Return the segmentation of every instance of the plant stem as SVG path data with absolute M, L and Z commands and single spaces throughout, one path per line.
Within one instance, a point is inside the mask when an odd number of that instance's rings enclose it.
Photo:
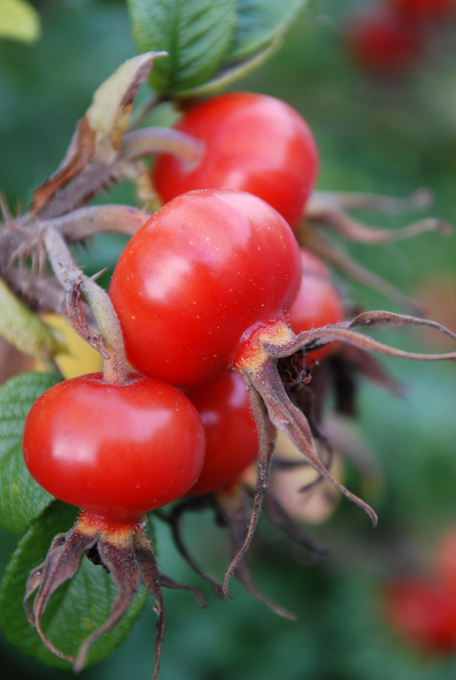
M 128 370 L 122 334 L 118 318 L 108 294 L 92 279 L 84 275 L 76 265 L 67 244 L 59 232 L 52 228 L 45 230 L 44 239 L 49 259 L 55 274 L 65 290 L 64 312 L 80 336 L 101 353 L 103 358 L 103 372 L 105 381 L 114 384 L 124 384 L 128 379 Z M 88 304 L 97 323 L 99 335 L 92 332 L 88 325 L 80 303 L 80 296 Z

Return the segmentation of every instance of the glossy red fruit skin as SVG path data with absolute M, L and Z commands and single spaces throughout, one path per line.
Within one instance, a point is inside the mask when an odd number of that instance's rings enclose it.
M 328 271 L 325 265 L 311 252 L 301 248 L 303 271 L 300 288 L 297 296 L 288 311 L 287 317 L 289 324 L 296 335 L 302 332 L 330 324 L 335 324 L 344 320 L 344 308 L 339 293 L 330 280 Z M 326 346 L 313 352 L 309 352 L 306 357 L 306 363 L 309 364 L 320 361 L 334 349 L 336 343 L 331 343 Z
M 419 50 L 415 34 L 408 31 L 407 27 L 393 16 L 385 15 L 378 16 L 374 15 L 361 18 L 353 22 L 347 35 L 348 45 L 351 52 L 356 61 L 367 71 L 380 75 L 390 76 L 401 75 L 414 63 L 419 55 Z
M 206 452 L 204 465 L 197 482 L 186 495 L 192 497 L 217 492 L 234 482 L 245 469 L 258 458 L 258 438 L 255 422 L 250 409 L 250 401 L 243 378 L 236 373 L 232 372 L 218 381 L 210 385 L 186 389 L 186 394 L 198 410 L 204 426 L 206 437 Z
M 165 202 L 187 191 L 210 188 L 228 188 L 242 190 L 260 197 L 274 207 L 293 228 L 301 217 L 305 203 L 315 184 L 318 171 L 318 151 L 311 130 L 300 114 L 283 101 L 265 95 L 242 92 L 222 94 L 199 104 L 186 113 L 176 125 L 177 129 L 203 141 L 204 149 L 201 159 L 193 164 L 188 164 L 169 154 L 158 154 L 153 171 L 153 182 L 161 199 Z
M 23 441 L 24 459 L 30 474 L 41 486 L 58 499 L 101 517 L 119 521 L 134 522 L 145 513 L 179 498 L 195 483 L 203 466 L 205 437 L 202 422 L 195 408 L 182 393 L 165 383 L 135 374 L 130 374 L 128 385 L 104 384 L 100 373 L 86 375 L 59 383 L 43 394 L 33 406 L 26 420 Z
M 288 225 L 278 213 L 261 199 L 246 193 L 227 190 L 205 190 L 184 194 L 166 204 L 132 237 L 120 257 L 112 278 L 109 292 L 122 326 L 128 359 L 140 372 L 181 387 L 212 383 L 227 374 L 247 340 L 261 327 L 283 319 L 283 315 L 296 297 L 301 281 L 301 264 L 298 246 Z
M 389 585 L 386 594 L 386 616 L 390 624 L 400 632 L 408 642 L 420 648 L 441 653 L 449 653 L 456 650 L 456 604 L 453 598 L 449 597 L 445 590 L 426 580 L 414 577 L 407 577 L 395 581 Z

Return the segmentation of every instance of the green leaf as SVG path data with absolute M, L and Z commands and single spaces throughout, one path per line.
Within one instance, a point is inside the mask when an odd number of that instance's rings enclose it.
M 154 50 L 165 50 L 170 56 L 156 63 L 150 77 L 151 84 L 160 93 L 173 93 L 195 87 L 209 80 L 216 72 L 230 47 L 236 24 L 236 0 L 128 0 L 128 4 L 136 43 L 139 52 Z
M 0 276 L 0 336 L 5 338 L 8 342 L 22 352 L 31 355 L 41 357 L 49 357 L 67 351 L 63 335 L 52 329 L 42 321 L 20 300 L 13 293 Z
M 229 53 L 226 57 L 226 61 L 231 62 L 243 59 L 254 54 L 282 35 L 294 20 L 308 0 L 237 0 L 238 21 L 232 44 Z
M 0 0 L 0 38 L 6 38 L 23 42 L 30 43 L 36 41 L 40 36 L 41 32 L 40 19 L 38 14 L 32 5 L 24 0 Z
M 280 36 L 254 55 L 226 68 L 220 70 L 214 78 L 199 86 L 188 90 L 178 92 L 178 98 L 197 97 L 213 95 L 226 88 L 238 80 L 246 76 L 257 69 L 275 53 L 282 43 L 282 38 Z
M 69 668 L 70 664 L 56 657 L 47 649 L 34 628 L 29 628 L 22 603 L 27 578 L 30 571 L 44 561 L 48 549 L 54 536 L 58 533 L 69 531 L 76 518 L 77 509 L 56 501 L 30 528 L 21 540 L 8 566 L 0 587 L 0 626 L 8 639 L 24 653 L 50 666 Z M 82 641 L 103 623 L 108 617 L 117 589 L 110 576 L 101 566 L 95 566 L 84 556 L 80 568 L 73 579 L 62 584 L 51 598 L 42 621 L 45 633 L 53 643 L 65 653 L 74 656 Z M 144 607 L 147 597 L 147 590 L 142 586 L 127 613 L 114 630 L 101 637 L 92 647 L 88 659 L 88 665 L 104 660 L 120 645 Z M 151 629 L 151 641 L 155 633 Z
M 52 501 L 53 497 L 40 487 L 32 478 L 26 468 L 22 454 L 22 436 L 26 417 L 32 405 L 40 395 L 61 380 L 56 374 L 26 373 L 12 378 L 0 387 L 0 525 L 7 530 L 16 533 L 22 533 L 41 513 Z

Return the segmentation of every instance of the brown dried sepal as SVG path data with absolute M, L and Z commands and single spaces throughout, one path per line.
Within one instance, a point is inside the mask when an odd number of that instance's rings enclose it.
M 182 556 L 192 569 L 211 586 L 216 594 L 222 599 L 226 597 L 231 599 L 226 582 L 223 587 L 216 578 L 201 568 L 189 551 L 182 535 L 182 518 L 188 512 L 197 512 L 212 508 L 215 514 L 215 523 L 228 530 L 231 560 L 237 555 L 245 543 L 251 511 L 253 488 L 245 475 L 239 481 L 216 493 L 194 498 L 184 499 L 174 506 L 168 514 L 158 512 L 160 518 L 167 522 L 171 527 L 176 546 Z M 327 548 L 318 545 L 291 517 L 277 498 L 267 491 L 264 500 L 264 510 L 268 519 L 294 541 L 314 553 L 320 555 L 327 552 Z M 273 601 L 257 588 L 252 579 L 249 567 L 244 555 L 235 568 L 234 575 L 248 593 L 267 606 L 273 613 L 290 620 L 295 620 L 296 616 Z
M 350 278 L 380 293 L 412 313 L 425 317 L 429 311 L 423 305 L 405 294 L 395 286 L 374 272 L 360 264 L 350 256 L 342 246 L 332 240 L 316 226 L 306 224 L 301 230 L 299 237 L 300 243 Z
M 248 529 L 249 511 L 249 497 L 241 485 L 236 484 L 217 494 L 217 506 L 224 525 L 227 527 L 230 540 L 230 558 L 234 559 L 242 547 L 244 543 Z M 253 582 L 245 556 L 237 565 L 234 574 L 247 591 L 251 595 L 264 604 L 274 613 L 290 620 L 296 620 L 296 615 L 275 603 L 258 589 Z M 224 594 L 231 599 L 227 587 L 226 581 L 224 587 Z
M 141 584 L 145 585 L 154 597 L 157 617 L 155 646 L 156 656 L 153 679 L 157 680 L 165 621 L 162 587 L 191 590 L 201 607 L 206 605 L 204 598 L 197 589 L 173 581 L 159 572 L 155 556 L 150 542 L 145 533 L 145 519 L 134 523 L 122 523 L 98 518 L 84 511 L 73 527 L 66 533 L 57 535 L 54 539 L 44 562 L 30 572 L 27 582 L 24 606 L 30 626 L 35 626 L 41 638 L 50 651 L 73 664 L 74 672 L 79 673 L 84 667 L 90 647 L 100 637 L 114 628 L 127 611 Z M 44 633 L 41 626 L 41 619 L 51 596 L 62 583 L 74 576 L 85 553 L 96 564 L 102 565 L 111 576 L 119 589 L 107 621 L 82 643 L 75 658 L 67 656 L 54 646 Z M 38 590 L 32 606 L 29 598 Z
M 346 210 L 373 210 L 384 213 L 396 213 L 412 210 L 420 210 L 429 206 L 432 201 L 432 193 L 426 189 L 419 189 L 410 196 L 405 198 L 395 198 L 371 194 L 355 193 L 334 193 L 314 192 L 305 208 L 305 220 L 313 226 L 321 225 L 333 230 L 341 236 L 351 240 L 370 245 L 406 239 L 428 231 L 438 231 L 446 235 L 451 234 L 452 230 L 451 225 L 444 219 L 426 218 L 413 223 L 403 228 L 394 230 L 378 228 L 365 225 L 347 214 Z
M 456 340 L 456 335 L 438 323 L 410 316 L 381 311 L 362 313 L 351 320 L 304 332 L 296 337 L 284 321 L 259 331 L 250 340 L 236 362 L 236 368 L 244 378 L 250 394 L 252 410 L 256 422 L 259 441 L 259 450 L 255 491 L 249 526 L 243 543 L 226 572 L 223 587 L 227 594 L 229 580 L 246 554 L 256 527 L 271 472 L 271 465 L 277 429 L 283 431 L 303 455 L 305 459 L 320 475 L 368 514 L 374 526 L 377 524 L 377 515 L 369 505 L 352 493 L 332 475 L 315 451 L 312 430 L 305 414 L 293 404 L 286 392 L 278 370 L 278 361 L 301 350 L 312 351 L 323 347 L 336 339 L 365 351 L 372 351 L 389 356 L 428 361 L 441 360 L 456 360 L 456 352 L 437 354 L 413 353 L 387 346 L 372 338 L 352 329 L 357 326 L 363 327 L 409 325 L 428 326 Z
M 333 231 L 343 238 L 368 245 L 374 245 L 406 239 L 432 230 L 447 236 L 452 233 L 452 226 L 445 220 L 433 218 L 425 218 L 400 229 L 385 229 L 368 226 L 353 218 L 345 211 L 350 210 L 373 210 L 385 213 L 396 213 L 409 210 L 420 210 L 429 206 L 432 202 L 432 193 L 426 189 L 419 189 L 407 198 L 396 198 L 360 193 L 332 193 L 314 192 L 306 206 L 302 222 L 297 234 L 298 241 L 350 277 L 390 298 L 414 314 L 427 315 L 429 310 L 403 293 L 390 283 L 352 259 L 343 249 L 327 236 L 327 231 Z
M 279 432 L 278 441 L 273 463 L 273 469 L 268 493 L 279 501 L 284 510 L 294 519 L 312 524 L 319 524 L 327 520 L 334 510 L 340 500 L 340 495 L 330 482 L 321 477 L 304 459 L 302 455 L 283 433 Z M 321 442 L 315 441 L 316 450 L 325 467 L 331 470 L 331 475 L 343 482 L 343 469 L 340 455 L 331 448 L 327 452 L 325 447 Z
M 181 555 L 194 572 L 210 585 L 217 596 L 221 599 L 225 598 L 222 587 L 218 580 L 208 572 L 201 568 L 189 551 L 182 535 L 182 517 L 187 512 L 197 512 L 212 508 L 216 513 L 216 522 L 221 525 L 221 519 L 218 514 L 215 503 L 215 497 L 211 495 L 206 495 L 198 497 L 185 499 L 174 505 L 171 511 L 167 515 L 157 510 L 158 516 L 170 525 L 176 547 Z

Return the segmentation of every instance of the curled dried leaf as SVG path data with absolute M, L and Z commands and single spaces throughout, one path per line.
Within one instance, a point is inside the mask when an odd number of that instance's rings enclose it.
M 34 193 L 29 211 L 30 218 L 39 215 L 44 219 L 57 217 L 79 207 L 114 180 L 117 172 L 115 165 L 120 156 L 120 143 L 131 111 L 133 100 L 140 84 L 146 81 L 155 58 L 166 56 L 165 52 L 147 52 L 124 62 L 95 92 L 91 104 L 84 117 L 79 121 L 65 156 L 56 172 L 39 187 Z

